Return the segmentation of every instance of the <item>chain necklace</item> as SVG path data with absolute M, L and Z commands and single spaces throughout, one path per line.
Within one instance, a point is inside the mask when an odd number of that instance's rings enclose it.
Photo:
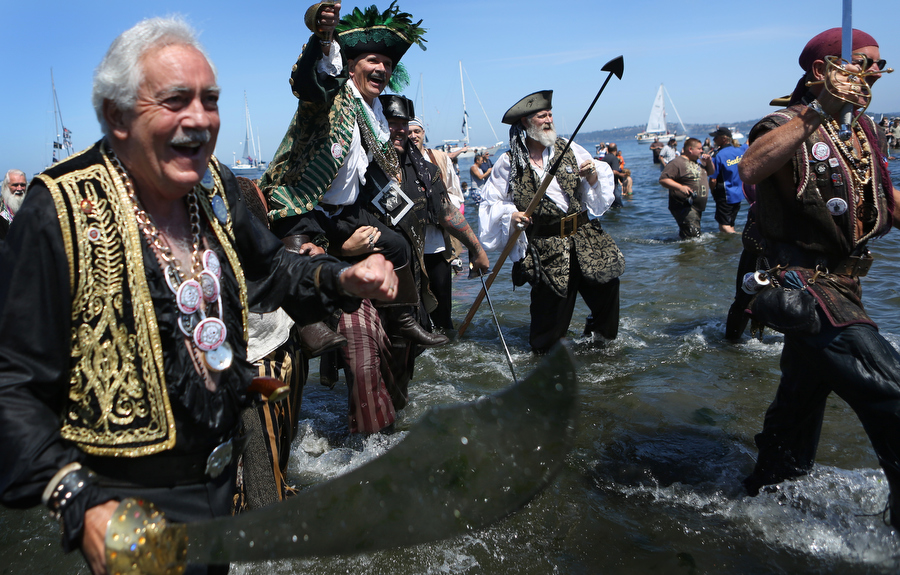
M 151 248 L 165 264 L 163 270 L 166 282 L 175 296 L 176 306 L 180 313 L 177 320 L 178 326 L 186 338 L 196 368 L 210 389 L 215 389 L 207 370 L 218 372 L 230 367 L 232 359 L 232 350 L 226 341 L 227 330 L 223 321 L 224 311 L 219 280 L 221 276 L 221 265 L 214 251 L 208 249 L 200 256 L 200 217 L 196 191 L 192 188 L 186 197 L 188 206 L 192 240 L 191 267 L 187 279 L 178 260 L 160 233 L 151 216 L 142 206 L 137 196 L 130 177 L 114 151 L 107 144 L 107 152 L 126 188 L 138 226 Z
M 823 124 L 828 135 L 835 146 L 847 162 L 852 168 L 851 173 L 856 184 L 861 187 L 869 183 L 872 175 L 871 170 L 871 153 L 869 149 L 868 142 L 864 132 L 857 122 L 854 125 L 854 131 L 857 137 L 860 147 L 861 153 L 858 158 L 851 144 L 848 146 L 838 135 L 839 126 L 835 120 L 829 117 L 827 120 L 823 120 Z
M 359 126 L 361 135 L 365 144 L 365 148 L 372 153 L 375 160 L 389 178 L 390 176 L 398 181 L 402 180 L 398 154 L 390 141 L 382 143 L 377 140 L 367 112 L 359 98 L 354 98 L 357 114 L 357 118 L 362 118 L 364 122 L 357 122 Z

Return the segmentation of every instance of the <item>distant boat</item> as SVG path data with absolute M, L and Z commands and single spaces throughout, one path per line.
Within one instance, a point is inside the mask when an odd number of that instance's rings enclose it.
M 742 140 L 745 136 L 741 133 L 739 131 L 736 127 L 729 127 L 730 132 L 731 131 L 732 135 L 732 139 L 736 141 L 738 140 Z
M 442 145 L 438 147 L 448 153 L 470 146 L 469 149 L 459 154 L 457 158 L 469 158 L 473 157 L 477 154 L 488 152 L 494 155 L 505 146 L 505 142 L 497 141 L 493 146 L 471 146 L 469 138 L 469 129 L 463 78 L 463 67 L 461 61 L 459 61 L 460 78 L 462 94 L 463 112 L 463 121 L 462 130 L 465 138 L 461 140 L 444 140 Z M 482 110 L 484 113 L 495 139 L 499 140 L 499 138 L 482 105 Z M 475 95 L 481 105 L 480 99 L 476 91 Z
M 258 138 L 254 138 L 247 99 L 246 91 L 245 94 L 245 120 L 246 124 L 245 137 L 241 159 L 236 159 L 230 169 L 237 175 L 245 175 L 249 172 L 257 172 L 265 170 L 267 164 L 260 159 L 261 155 L 258 142 Z
M 682 128 L 682 134 L 670 133 L 667 126 L 665 104 L 665 96 L 669 94 L 661 83 L 652 107 L 646 130 L 636 135 L 636 138 L 639 144 L 650 144 L 657 138 L 664 143 L 673 138 L 677 141 L 683 141 L 687 136 L 687 131 L 673 104 L 672 105 L 680 124 Z M 669 95 L 669 100 L 671 104 L 671 98 Z
M 52 68 L 51 69 L 51 83 L 54 111 L 54 120 L 56 133 L 56 137 L 52 144 L 52 160 L 51 165 L 56 163 L 74 154 L 74 150 L 72 142 L 72 132 L 66 128 L 63 123 L 54 80 Z

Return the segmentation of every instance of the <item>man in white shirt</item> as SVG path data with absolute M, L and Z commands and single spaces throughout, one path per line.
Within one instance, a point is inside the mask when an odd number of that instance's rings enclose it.
M 566 146 L 566 140 L 557 137 L 553 124 L 551 108 L 552 90 L 527 95 L 506 112 L 502 121 L 510 126 L 510 151 L 500 157 L 482 191 L 483 199 L 479 209 L 480 239 L 485 249 L 502 249 L 509 239 L 512 226 L 524 227 L 510 256 L 514 261 L 513 280 L 516 285 L 532 284 L 530 344 L 534 352 L 543 353 L 566 334 L 574 309 L 576 296 L 579 292 L 591 311 L 585 326 L 585 335 L 596 333 L 609 341 L 617 336 L 619 309 L 619 276 L 624 269 L 624 260 L 615 243 L 602 229 L 599 218 L 614 201 L 614 176 L 608 164 L 594 160 L 585 149 L 574 143 L 563 156 L 559 167 L 531 218 L 525 212 L 546 174 Z
M 668 163 L 678 157 L 677 146 L 677 142 L 675 138 L 671 138 L 668 142 L 667 145 L 662 148 L 659 155 L 660 165 L 660 169 L 664 168 Z

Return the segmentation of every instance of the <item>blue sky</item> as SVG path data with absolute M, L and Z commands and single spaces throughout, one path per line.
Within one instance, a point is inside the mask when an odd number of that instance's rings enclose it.
M 685 123 L 729 123 L 761 117 L 769 110 L 768 100 L 790 92 L 800 75 L 797 57 L 808 39 L 824 29 L 841 25 L 842 0 L 759 0 L 751 2 L 719 2 L 632 0 L 604 3 L 582 0 L 559 3 L 531 0 L 467 1 L 399 0 L 400 8 L 425 21 L 427 52 L 413 46 L 403 60 L 412 79 L 404 94 L 413 99 L 426 123 L 431 144 L 461 136 L 462 102 L 458 61 L 463 62 L 472 144 L 485 146 L 495 141 L 482 104 L 500 140 L 507 139 L 507 129 L 499 121 L 506 109 L 524 95 L 542 89 L 554 89 L 554 117 L 561 133 L 573 130 L 605 78 L 599 67 L 617 55 L 625 56 L 624 79 L 612 80 L 582 130 L 586 131 L 645 123 L 658 85 L 664 83 Z M 60 2 L 6 2 L 2 55 L 7 79 L 0 100 L 4 114 L 0 153 L 2 171 L 15 166 L 31 175 L 49 164 L 54 134 L 50 73 L 52 67 L 64 122 L 72 132 L 76 150 L 90 146 L 101 135 L 89 100 L 93 72 L 114 37 L 144 17 L 182 13 L 198 31 L 219 71 L 221 128 L 216 154 L 229 164 L 244 141 L 244 90 L 265 160 L 270 160 L 297 105 L 288 85 L 289 71 L 309 34 L 303 23 L 305 2 L 251 1 Z M 854 26 L 875 35 L 889 64 L 900 68 L 900 36 L 897 32 L 897 0 L 854 0 Z M 900 112 L 900 72 L 884 76 L 876 86 L 871 112 Z M 343 11 L 366 4 L 344 2 Z M 378 7 L 385 8 L 390 1 L 379 0 Z

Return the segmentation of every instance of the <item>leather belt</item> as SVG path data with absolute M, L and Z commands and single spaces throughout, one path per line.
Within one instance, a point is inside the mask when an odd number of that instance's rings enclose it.
M 588 215 L 586 209 L 576 214 L 572 214 L 558 219 L 554 218 L 549 218 L 545 221 L 535 220 L 533 227 L 529 234 L 532 237 L 558 237 L 565 238 L 575 233 L 578 229 L 589 221 Z
M 225 441 L 210 451 L 176 454 L 166 452 L 142 457 L 131 458 L 88 456 L 84 465 L 101 476 L 98 482 L 103 485 L 116 484 L 123 482 L 148 487 L 168 487 L 201 483 L 205 483 L 219 476 L 243 450 L 248 440 L 248 435 L 244 434 Z
M 769 261 L 781 265 L 802 267 L 825 272 L 832 274 L 856 277 L 862 277 L 866 276 L 874 260 L 867 248 L 857 249 L 862 255 L 852 255 L 839 260 L 829 258 L 823 254 L 806 250 L 787 243 L 774 242 L 767 254 Z
M 867 253 L 862 256 L 850 256 L 837 264 L 834 268 L 829 270 L 832 274 L 862 277 L 866 276 L 874 260 L 870 254 Z

